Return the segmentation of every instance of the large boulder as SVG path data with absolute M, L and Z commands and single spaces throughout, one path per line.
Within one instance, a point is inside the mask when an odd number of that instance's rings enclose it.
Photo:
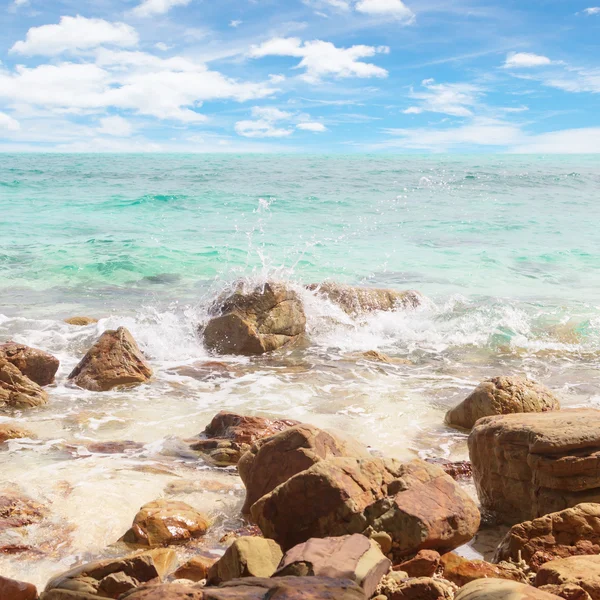
M 6 408 L 21 409 L 32 408 L 45 405 L 48 401 L 48 394 L 37 384 L 21 373 L 19 369 L 10 362 L 0 359 L 0 409 Z
M 275 420 L 253 416 L 244 416 L 226 411 L 221 411 L 216 415 L 198 438 L 190 441 L 190 446 L 192 450 L 200 452 L 211 464 L 221 467 L 236 465 L 244 453 L 251 449 L 252 444 L 260 439 L 273 435 L 299 424 L 297 421 L 287 420 Z
M 478 579 L 462 587 L 455 596 L 455 600 L 560 600 L 560 597 L 525 584 L 506 580 L 493 579 Z
M 514 564 L 509 563 L 493 564 L 480 560 L 470 560 L 453 553 L 447 553 L 441 557 L 441 562 L 444 578 L 452 582 L 461 587 L 475 580 L 489 578 L 503 579 L 525 583 L 529 583 L 527 576 L 523 571 Z
M 560 402 L 549 389 L 538 383 L 523 377 L 507 377 L 503 376 L 493 378 L 483 382 L 461 403 L 446 414 L 446 421 L 449 425 L 465 429 L 471 429 L 479 418 L 497 415 L 519 413 L 537 413 L 560 409 Z
M 384 575 L 390 570 L 391 562 L 383 554 L 378 544 L 362 535 L 354 535 L 320 539 L 311 539 L 304 543 L 294 547 L 286 553 L 275 575 L 276 577 L 289 576 L 316 576 L 331 577 L 341 579 L 349 579 L 361 586 L 368 598 L 372 596 Z
M 124 386 L 130 386 L 148 381 L 152 375 L 152 371 L 146 362 L 135 340 L 126 328 L 121 327 L 115 331 L 105 331 L 95 345 L 91 348 L 69 376 L 69 380 L 80 387 L 92 391 L 108 391 L 114 388 Z
M 391 555 L 396 559 L 415 553 L 422 549 L 449 551 L 470 540 L 478 530 L 480 519 L 479 511 L 467 493 L 439 468 L 419 460 L 404 463 L 391 459 L 330 458 L 316 463 L 289 479 L 261 498 L 251 508 L 251 515 L 266 537 L 274 539 L 286 550 L 311 538 L 333 537 L 362 532 L 369 537 L 372 532 L 386 531 L 392 539 Z
M 348 314 L 353 315 L 377 311 L 387 311 L 416 308 L 423 304 L 423 296 L 418 292 L 412 290 L 406 291 L 400 291 L 389 289 L 381 289 L 346 285 L 337 283 L 328 282 L 319 284 L 310 284 L 308 289 L 324 296 Z
M 311 425 L 301 424 L 270 437 L 262 439 L 253 445 L 250 451 L 243 455 L 238 464 L 239 474 L 246 488 L 246 497 L 242 512 L 247 513 L 255 502 L 292 477 L 322 460 L 333 457 L 370 457 L 368 449 L 352 439 L 346 439 Z
M 14 439 L 27 438 L 31 438 L 35 437 L 33 433 L 21 426 L 15 423 L 0 423 L 0 444 L 9 440 Z
M 422 577 L 414 577 L 398 581 L 388 577 L 382 583 L 377 590 L 380 595 L 388 600 L 453 600 L 457 586 L 442 578 Z
M 58 359 L 46 352 L 13 342 L 9 342 L 4 344 L 0 345 L 0 360 L 5 360 L 11 363 L 19 369 L 21 373 L 40 386 L 45 386 L 54 382 L 55 375 L 59 367 L 60 363 Z
M 204 535 L 209 527 L 209 522 L 205 515 L 183 502 L 160 499 L 143 506 L 137 514 L 130 530 L 124 535 L 123 540 L 128 543 L 156 547 L 185 542 Z
M 478 420 L 469 437 L 469 449 L 476 487 L 483 507 L 496 513 L 501 520 L 510 525 L 526 521 L 587 502 L 600 502 L 600 411 L 592 409 L 574 409 L 554 412 L 502 415 Z
M 557 585 L 570 584 L 578 586 L 587 592 L 592 600 L 600 600 L 600 555 L 592 556 L 575 556 L 563 559 L 558 559 L 544 564 L 538 571 L 536 575 L 535 582 L 536 587 L 551 585 Z
M 231 296 L 218 300 L 212 310 L 213 315 L 203 330 L 204 343 L 209 350 L 222 354 L 258 355 L 278 349 L 292 341 L 305 332 L 306 326 L 306 318 L 302 302 L 296 292 L 282 284 L 276 283 L 267 283 L 262 286 L 247 289 L 241 284 Z
M 37 600 L 38 596 L 37 590 L 35 586 L 31 584 L 10 579 L 0 576 L 0 600 Z
M 580 555 L 600 555 L 600 504 L 586 503 L 556 513 L 552 513 L 527 522 L 514 525 L 504 538 L 496 552 L 495 561 L 517 561 L 524 560 L 535 573 L 542 565 L 554 559 Z

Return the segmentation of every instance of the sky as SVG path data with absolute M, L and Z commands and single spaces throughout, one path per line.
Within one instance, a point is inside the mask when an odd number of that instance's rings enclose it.
M 117 152 L 147 152 L 508 153 L 600 153 L 600 7 L 584 0 L 163 0 L 0 0 L 0 151 Z

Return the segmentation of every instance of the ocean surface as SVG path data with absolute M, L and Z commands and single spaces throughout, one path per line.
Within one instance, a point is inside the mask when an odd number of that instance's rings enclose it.
M 465 436 L 444 426 L 444 412 L 465 397 L 483 378 L 504 374 L 525 374 L 550 386 L 566 406 L 600 406 L 600 158 L 595 156 L 273 156 L 0 154 L 0 343 L 10 339 L 47 350 L 62 360 L 48 406 L 31 411 L 0 414 L 0 422 L 17 419 L 33 431 L 38 439 L 13 441 L 0 454 L 0 489 L 20 489 L 49 508 L 48 520 L 19 532 L 0 531 L 0 573 L 38 583 L 80 561 L 123 552 L 117 542 L 142 504 L 161 496 L 183 500 L 208 511 L 216 523 L 204 544 L 220 552 L 222 532 L 241 526 L 237 513 L 244 493 L 234 472 L 213 470 L 188 452 L 181 440 L 199 433 L 219 409 L 288 417 L 348 432 L 381 453 L 398 457 L 466 458 Z M 240 278 L 253 282 L 285 280 L 302 294 L 307 312 L 310 345 L 255 359 L 209 356 L 196 332 L 212 299 Z M 104 330 L 127 325 L 148 357 L 156 375 L 150 384 L 126 391 L 97 394 L 67 386 L 65 377 Z M 325 280 L 420 291 L 428 300 L 415 311 L 373 314 L 355 320 L 302 286 Z M 105 454 L 88 450 L 92 442 L 137 441 L 127 451 Z M 77 315 L 95 316 L 100 322 L 82 329 L 64 324 L 63 319 Z M 360 355 L 376 349 L 396 359 L 392 364 L 373 363 Z M 202 364 L 215 359 L 222 364 L 213 372 Z

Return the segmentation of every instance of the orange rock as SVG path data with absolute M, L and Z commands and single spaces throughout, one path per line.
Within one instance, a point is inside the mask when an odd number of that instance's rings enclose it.
M 495 565 L 479 560 L 469 560 L 454 553 L 447 553 L 441 557 L 441 564 L 443 571 L 443 577 L 461 587 L 474 580 L 489 578 L 502 579 L 524 583 L 528 583 L 528 580 L 524 573 L 515 566 L 507 563 L 500 565 Z
M 0 600 L 35 600 L 39 597 L 35 586 L 31 584 L 13 580 L 0 576 Z
M 411 559 L 394 566 L 394 571 L 401 571 L 406 573 L 411 577 L 432 577 L 437 571 L 440 565 L 440 555 L 438 552 L 431 550 L 421 550 Z

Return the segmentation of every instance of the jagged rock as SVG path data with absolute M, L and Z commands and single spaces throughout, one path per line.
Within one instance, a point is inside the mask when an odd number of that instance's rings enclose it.
M 495 513 L 505 523 L 512 525 L 587 502 L 600 502 L 600 411 L 592 409 L 575 409 L 552 412 L 505 415 L 485 418 L 478 421 L 469 436 L 469 449 L 476 486 L 482 506 Z
M 137 344 L 127 328 L 121 327 L 117 330 L 104 332 L 98 341 L 88 352 L 68 377 L 78 386 L 91 391 L 108 391 L 119 386 L 129 386 L 146 382 L 152 375 L 152 371 L 146 362 Z
M 474 580 L 488 578 L 504 579 L 524 583 L 529 583 L 527 576 L 519 568 L 514 565 L 509 563 L 493 564 L 480 560 L 470 560 L 462 557 L 454 553 L 447 553 L 441 557 L 441 563 L 443 571 L 443 577 L 461 587 Z
M 572 584 L 580 587 L 588 593 L 592 600 L 600 600 L 600 555 L 574 556 L 567 558 L 554 560 L 541 566 L 536 575 L 535 582 L 536 587 L 551 585 L 557 585 Z
M 526 584 L 506 580 L 496 579 L 478 579 L 462 587 L 455 596 L 455 600 L 559 600 L 559 597 Z
M 276 542 L 260 537 L 244 537 L 235 540 L 226 551 L 222 558 L 217 561 L 210 569 L 208 577 L 209 584 L 214 585 L 235 579 L 246 577 L 271 577 L 275 572 L 283 556 L 283 552 Z
M 426 577 L 418 577 L 416 578 L 410 578 L 403 581 L 395 581 L 391 579 L 386 580 L 378 589 L 378 592 L 384 596 L 389 600 L 453 600 L 456 588 L 452 583 L 443 579 Z
M 449 425 L 465 429 L 471 429 L 480 418 L 497 415 L 519 413 L 535 413 L 551 411 L 560 409 L 560 402 L 549 389 L 538 383 L 523 377 L 507 377 L 503 376 L 493 378 L 483 382 L 461 403 L 446 414 L 446 421 Z
M 36 600 L 38 597 L 37 588 L 33 585 L 28 583 L 17 581 L 0 576 L 0 600 Z
M 0 409 L 7 408 L 24 409 L 37 407 L 45 405 L 48 400 L 48 394 L 37 384 L 21 373 L 19 369 L 10 362 L 0 359 Z
M 394 571 L 404 572 L 410 577 L 432 577 L 437 571 L 440 565 L 440 554 L 433 550 L 421 550 L 412 558 L 399 564 L 394 566 Z
M 10 423 L 0 423 L 0 443 L 2 443 L 12 439 L 29 438 L 35 438 L 34 434 L 28 430 L 16 424 Z
M 337 305 L 348 314 L 353 315 L 377 311 L 387 311 L 416 308 L 423 304 L 423 298 L 420 293 L 412 290 L 408 291 L 400 291 L 389 289 L 381 289 L 353 286 L 335 283 L 309 284 L 308 289 L 326 297 L 332 302 Z
M 340 579 L 349 579 L 361 586 L 368 598 L 373 595 L 382 578 L 390 570 L 391 562 L 383 554 L 378 544 L 362 535 L 356 534 L 347 536 L 319 539 L 311 539 L 304 543 L 294 547 L 286 553 L 275 575 L 276 577 L 291 576 L 317 576 L 332 577 Z
M 199 582 L 207 579 L 210 568 L 217 562 L 218 557 L 203 555 L 195 556 L 179 568 L 172 574 L 175 579 L 185 579 L 194 582 Z
M 270 436 L 299 424 L 297 421 L 288 420 L 270 419 L 252 416 L 245 416 L 221 410 L 212 420 L 201 435 L 199 439 L 191 441 L 190 447 L 206 456 L 209 461 L 216 466 L 230 466 L 238 463 L 242 455 L 250 449 L 252 444 L 260 439 Z
M 191 539 L 203 536 L 207 531 L 209 524 L 208 520 L 204 515 L 187 504 L 182 502 L 161 499 L 145 504 L 136 515 L 131 529 L 123 536 L 123 540 L 128 543 L 144 545 L 155 547 L 178 543 L 186 542 Z
M 600 555 L 600 504 L 586 503 L 513 526 L 499 546 L 494 559 L 495 562 L 510 560 L 516 561 L 523 559 L 530 567 L 536 573 L 541 565 L 555 559 L 578 555 Z
M 234 293 L 226 298 L 218 300 L 213 310 L 214 315 L 202 331 L 206 348 L 220 354 L 258 355 L 275 350 L 292 341 L 305 332 L 306 318 L 302 303 L 297 293 L 280 283 L 267 283 L 262 286 L 247 290 L 241 284 Z
M 577 585 L 571 584 L 563 584 L 561 585 L 549 585 L 541 586 L 539 589 L 557 596 L 566 600 L 591 600 L 590 596 L 584 589 Z
M 76 316 L 74 317 L 68 318 L 64 320 L 65 323 L 70 325 L 82 327 L 98 323 L 98 319 L 82 316 Z
M 23 527 L 40 521 L 46 516 L 47 512 L 45 507 L 32 499 L 15 491 L 9 490 L 10 491 L 0 492 L 0 531 L 7 529 Z
M 255 502 L 292 477 L 316 463 L 327 458 L 344 456 L 355 457 L 369 457 L 370 455 L 366 448 L 354 440 L 342 438 L 336 434 L 324 431 L 311 425 L 301 424 L 276 435 L 263 439 L 254 444 L 250 451 L 243 455 L 238 464 L 239 474 L 246 488 L 246 498 L 242 511 L 247 514 Z
M 0 345 L 0 360 L 5 360 L 18 368 L 21 373 L 40 386 L 45 386 L 54 382 L 55 375 L 58 369 L 60 364 L 59 360 L 50 354 L 44 351 L 13 342 L 10 342 Z
M 333 458 L 321 461 L 292 477 L 256 502 L 251 509 L 251 515 L 266 537 L 274 539 L 286 550 L 313 537 L 330 537 L 363 532 L 367 537 L 374 531 L 385 531 L 393 538 L 392 554 L 395 560 L 414 553 L 422 549 L 451 550 L 471 539 L 478 529 L 480 517 L 477 507 L 467 494 L 447 475 L 439 468 L 419 460 L 404 463 L 391 459 Z
M 456 481 L 471 479 L 473 475 L 472 470 L 472 464 L 468 461 L 451 461 L 440 458 L 427 458 L 425 462 L 439 466 Z

